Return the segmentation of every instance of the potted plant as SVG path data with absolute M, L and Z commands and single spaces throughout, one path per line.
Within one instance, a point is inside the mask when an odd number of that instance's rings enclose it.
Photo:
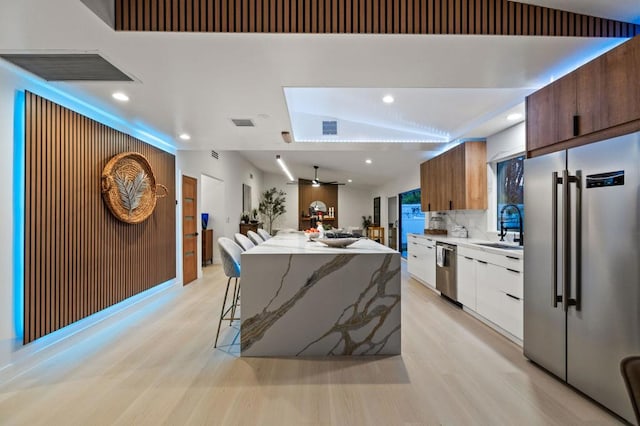
M 244 211 L 241 215 L 241 223 L 246 224 L 248 224 L 250 220 L 249 212 Z
M 366 234 L 368 227 L 370 227 L 372 224 L 372 217 L 370 214 L 367 218 L 367 216 L 362 216 L 362 222 L 363 232 Z
M 250 222 L 254 224 L 259 222 L 258 217 L 258 209 L 254 208 L 251 212 L 251 218 Z
M 265 219 L 268 224 L 268 231 L 271 235 L 273 223 L 279 216 L 283 215 L 286 211 L 285 203 L 286 199 L 286 193 L 273 187 L 263 192 L 259 203 L 259 212 Z

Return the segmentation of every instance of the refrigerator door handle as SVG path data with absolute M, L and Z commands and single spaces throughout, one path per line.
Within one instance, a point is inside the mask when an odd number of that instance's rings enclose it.
M 572 270 L 570 266 L 572 249 L 571 248 L 571 227 L 570 204 L 570 187 L 571 183 L 576 183 L 576 247 L 576 272 L 580 269 L 579 253 L 581 241 L 580 233 L 581 221 L 581 201 L 580 180 L 581 172 L 577 172 L 575 176 L 569 175 L 568 170 L 563 170 L 563 209 L 562 213 L 563 219 L 563 253 L 562 257 L 563 267 L 563 294 L 562 298 L 563 304 L 563 309 L 566 313 L 570 306 L 577 305 L 576 299 L 571 298 L 571 276 Z M 579 273 L 577 273 L 575 278 L 579 279 Z
M 558 223 L 557 219 L 558 211 L 558 185 L 562 183 L 562 178 L 558 178 L 558 172 L 553 172 L 552 175 L 552 246 L 551 254 L 552 258 L 551 264 L 552 266 L 551 270 L 552 276 L 552 306 L 557 309 L 558 302 L 562 301 L 562 296 L 558 296 L 558 281 L 557 277 L 558 271 Z
M 569 183 L 570 177 L 567 169 L 562 171 L 562 193 L 563 197 L 562 204 L 562 272 L 562 291 L 563 289 L 562 300 L 563 310 L 567 313 L 569 306 L 569 297 L 571 278 L 571 270 L 569 266 L 571 258 L 571 238 L 571 219 L 569 214 L 570 206 L 570 187 Z
M 571 177 L 570 182 L 576 183 L 576 206 L 575 227 L 576 231 L 575 239 L 576 243 L 575 250 L 575 275 L 576 291 L 575 298 L 569 299 L 569 305 L 575 305 L 577 312 L 581 310 L 580 304 L 581 296 L 581 279 L 582 261 L 581 257 L 582 243 L 582 171 L 577 169 L 575 176 Z

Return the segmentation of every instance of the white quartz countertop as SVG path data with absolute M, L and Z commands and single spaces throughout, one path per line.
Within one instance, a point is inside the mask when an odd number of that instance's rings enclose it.
M 439 235 L 413 234 L 409 234 L 420 238 L 452 244 L 458 246 L 466 247 L 474 249 L 502 255 L 507 255 L 520 258 L 523 258 L 524 254 L 524 249 L 502 249 L 493 247 L 489 247 L 478 244 L 481 243 L 495 243 L 490 241 L 466 238 L 458 238 Z M 499 244 L 511 245 L 515 246 L 517 245 L 503 242 Z
M 265 254 L 362 254 L 381 254 L 398 253 L 398 252 L 374 241 L 364 238 L 357 241 L 348 247 L 342 248 L 335 248 L 329 247 L 320 242 L 311 241 L 302 233 L 292 233 L 288 234 L 277 235 L 249 250 L 245 251 L 242 255 Z

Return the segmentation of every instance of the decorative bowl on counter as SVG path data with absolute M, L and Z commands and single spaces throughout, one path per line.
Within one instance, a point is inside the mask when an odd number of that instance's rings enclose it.
M 319 232 L 305 232 L 305 234 L 309 239 L 310 240 L 317 238 L 321 235 L 320 234 Z
M 337 248 L 344 248 L 354 243 L 361 238 L 317 238 L 313 240 L 319 242 L 320 242 L 330 247 Z

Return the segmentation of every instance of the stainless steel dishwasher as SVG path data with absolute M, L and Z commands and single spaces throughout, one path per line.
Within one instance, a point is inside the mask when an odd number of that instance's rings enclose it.
M 449 298 L 457 302 L 457 246 L 441 242 L 437 242 L 436 247 L 436 289 Z

